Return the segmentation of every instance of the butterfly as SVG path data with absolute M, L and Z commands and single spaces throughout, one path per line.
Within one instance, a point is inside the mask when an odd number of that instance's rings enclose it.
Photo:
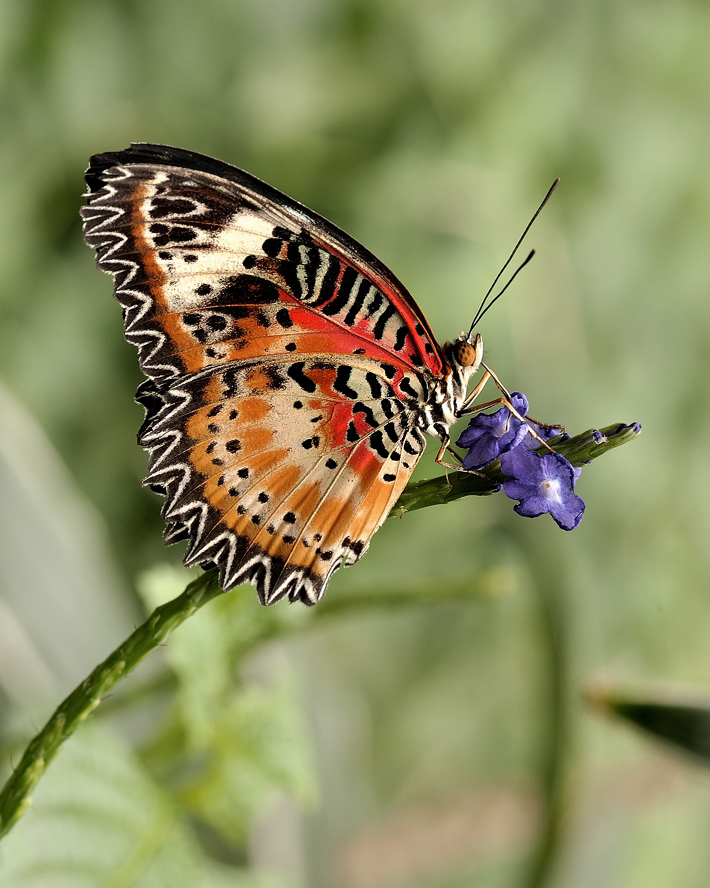
M 389 269 L 364 247 L 327 220 L 244 171 L 207 156 L 167 146 L 138 143 L 125 150 L 93 156 L 85 176 L 88 190 L 82 212 L 85 241 L 97 251 L 97 266 L 114 277 L 115 295 L 123 309 L 125 338 L 136 346 L 145 380 L 135 395 L 147 412 L 137 440 L 149 452 L 149 472 L 143 483 L 164 495 L 165 543 L 188 540 L 184 564 L 216 567 L 224 590 L 244 582 L 254 584 L 264 605 L 285 597 L 312 605 L 321 598 L 335 569 L 358 562 L 404 489 L 424 449 L 426 435 L 439 440 L 439 463 L 450 443 L 449 429 L 481 389 L 486 375 L 467 398 L 469 380 L 483 362 L 481 335 L 463 334 L 455 341 L 439 345 L 417 303 Z

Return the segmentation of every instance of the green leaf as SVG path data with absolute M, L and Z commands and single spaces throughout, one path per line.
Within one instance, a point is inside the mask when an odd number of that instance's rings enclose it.
M 242 586 L 212 602 L 212 606 L 196 613 L 173 633 L 163 651 L 178 680 L 178 715 L 184 747 L 177 752 L 178 766 L 189 764 L 190 781 L 182 787 L 182 799 L 198 817 L 211 824 L 228 842 L 242 839 L 254 818 L 281 792 L 288 792 L 304 804 L 311 804 L 317 795 L 310 739 L 300 709 L 297 688 L 290 678 L 277 676 L 267 687 L 245 686 L 239 678 L 239 666 L 245 654 L 258 643 L 312 619 L 307 609 L 289 607 L 286 602 L 264 609 L 251 586 Z M 186 580 L 186 571 L 162 566 L 142 576 L 141 593 L 151 608 L 179 593 Z M 163 768 L 169 746 L 160 746 Z
M 205 856 L 191 831 L 178 820 L 172 801 L 146 775 L 129 750 L 112 733 L 95 724 L 86 724 L 67 742 L 35 793 L 31 809 L 4 841 L 0 850 L 0 888 L 122 888 L 265 888 L 272 883 L 254 874 L 216 863 Z
M 686 751 L 710 764 L 710 691 L 700 695 L 689 695 L 686 689 L 665 687 L 632 693 L 610 689 L 593 689 L 587 694 L 592 703 L 636 725 L 645 731 Z
M 287 792 L 306 805 L 314 803 L 317 794 L 310 740 L 290 681 L 282 680 L 276 688 L 250 689 L 234 695 L 211 725 L 209 743 L 205 748 L 207 762 L 197 778 L 184 790 L 182 799 L 202 819 L 209 823 L 229 841 L 241 839 L 254 819 L 282 792 Z

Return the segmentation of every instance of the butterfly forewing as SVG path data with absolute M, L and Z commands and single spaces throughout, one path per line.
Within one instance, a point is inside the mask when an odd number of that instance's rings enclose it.
M 428 395 L 427 377 L 442 374 L 442 353 L 417 306 L 395 277 L 366 250 L 330 223 L 240 170 L 202 156 L 160 146 L 139 145 L 120 153 L 96 156 L 86 174 L 90 192 L 83 213 L 86 241 L 97 249 L 99 267 L 115 276 L 115 292 L 124 309 L 126 338 L 138 346 L 142 369 L 149 378 L 137 395 L 148 411 L 138 440 L 150 453 L 150 473 L 145 481 L 165 495 L 166 541 L 189 538 L 186 563 L 217 564 L 223 586 L 252 581 L 265 604 L 285 595 L 312 603 L 320 598 L 335 567 L 357 561 L 403 489 L 423 449 L 422 436 L 413 423 Z

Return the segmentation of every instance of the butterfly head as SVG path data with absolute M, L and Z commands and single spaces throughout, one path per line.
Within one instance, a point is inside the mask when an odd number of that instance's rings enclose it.
M 463 368 L 470 368 L 469 375 L 475 373 L 479 366 L 483 357 L 483 342 L 482 337 L 479 333 L 474 335 L 462 332 L 455 342 L 451 343 L 450 353 L 456 364 Z
M 451 422 L 453 422 L 459 408 L 465 400 L 469 381 L 479 368 L 483 359 L 483 342 L 482 335 L 462 332 L 455 341 L 446 343 L 443 347 L 449 366 L 449 370 L 445 375 L 441 395 L 442 400 L 446 400 L 449 404 L 451 412 Z

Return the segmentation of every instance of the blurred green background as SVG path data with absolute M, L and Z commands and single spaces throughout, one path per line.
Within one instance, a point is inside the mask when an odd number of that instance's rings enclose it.
M 178 550 L 163 550 L 159 499 L 139 485 L 148 461 L 134 442 L 142 411 L 132 400 L 140 378 L 134 351 L 122 338 L 120 310 L 81 235 L 78 212 L 88 157 L 136 141 L 163 142 L 211 154 L 248 170 L 336 222 L 377 254 L 411 289 L 442 342 L 467 327 L 475 308 L 553 178 L 563 182 L 529 237 L 537 258 L 483 323 L 488 360 L 508 387 L 526 392 L 535 418 L 565 424 L 572 433 L 618 421 L 643 423 L 642 438 L 586 468 L 577 490 L 588 503 L 583 525 L 566 535 L 548 519 L 522 520 L 501 495 L 427 509 L 384 524 L 363 563 L 334 577 L 321 611 L 283 605 L 260 610 L 250 586 L 213 603 L 175 634 L 67 745 L 38 788 L 32 810 L 0 847 L 0 887 L 291 885 L 295 888 L 628 888 L 705 887 L 710 859 L 710 774 L 586 710 L 579 691 L 594 677 L 614 682 L 671 679 L 710 685 L 708 398 L 710 382 L 710 4 L 685 0 L 532 2 L 461 0 L 0 0 L 0 730 L 3 777 L 27 740 L 55 706 L 155 603 L 179 592 L 187 581 Z M 431 446 L 419 476 L 436 474 Z M 385 609 L 376 602 L 384 592 L 402 595 Z M 431 604 L 408 601 L 411 592 L 430 596 Z

